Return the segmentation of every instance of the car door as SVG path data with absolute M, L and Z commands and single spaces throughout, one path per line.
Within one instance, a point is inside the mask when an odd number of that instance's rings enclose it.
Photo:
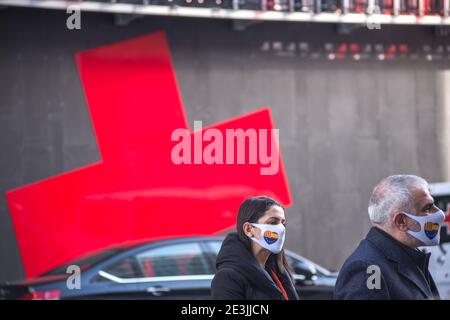
M 449 219 L 450 211 L 450 183 L 439 183 L 435 184 L 431 184 L 430 187 L 436 205 L 447 214 L 446 222 L 441 229 L 440 238 L 440 246 L 426 247 L 422 248 L 423 251 L 431 253 L 429 268 L 431 274 L 437 286 L 439 292 L 442 299 L 450 300 L 450 223 Z
M 446 242 L 434 247 L 425 247 L 421 250 L 428 253 L 431 253 L 429 264 L 429 270 L 435 282 L 439 292 L 441 298 L 448 300 L 450 299 L 450 243 Z
M 200 299 L 204 300 L 210 298 L 210 284 L 213 276 L 210 264 L 202 250 L 199 242 L 183 242 L 175 243 L 163 244 L 157 247 L 147 249 L 114 264 L 99 273 L 101 275 L 108 278 L 113 282 L 125 284 L 132 284 L 136 285 L 138 294 L 135 298 L 142 299 L 187 299 L 191 300 Z M 134 268 L 127 267 L 125 271 L 119 267 L 127 261 L 126 265 L 133 261 Z
M 134 256 L 125 256 L 117 261 L 115 258 L 113 262 L 107 262 L 98 269 L 94 268 L 95 273 L 89 281 L 88 285 L 84 286 L 83 295 L 72 297 L 79 299 L 133 299 L 141 299 L 143 295 L 141 291 L 140 292 L 139 282 L 134 280 L 141 278 L 142 274 L 139 269 L 136 260 Z

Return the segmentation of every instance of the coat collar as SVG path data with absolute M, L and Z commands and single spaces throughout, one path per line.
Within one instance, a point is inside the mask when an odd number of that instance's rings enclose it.
M 397 271 L 416 286 L 426 298 L 432 298 L 433 296 L 430 287 L 422 271 L 423 268 L 417 264 L 421 259 L 425 259 L 424 263 L 428 266 L 429 254 L 428 256 L 420 252 L 408 252 L 408 249 L 412 251 L 414 250 L 410 248 L 404 248 L 406 247 L 384 231 L 376 227 L 372 227 L 367 235 L 366 239 L 375 246 L 391 261 L 395 262 L 397 265 Z

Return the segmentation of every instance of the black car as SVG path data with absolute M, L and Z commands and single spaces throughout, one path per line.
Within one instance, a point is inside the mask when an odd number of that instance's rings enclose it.
M 34 278 L 0 286 L 0 298 L 5 299 L 172 299 L 201 300 L 210 299 L 210 286 L 215 270 L 215 261 L 224 237 L 190 237 L 151 241 L 143 241 L 136 243 L 129 243 L 95 252 Z M 292 252 L 286 251 L 288 260 L 295 272 L 296 287 L 302 299 L 331 299 L 337 275 Z M 70 266 L 75 266 L 80 269 L 79 287 L 71 285 L 73 277 Z

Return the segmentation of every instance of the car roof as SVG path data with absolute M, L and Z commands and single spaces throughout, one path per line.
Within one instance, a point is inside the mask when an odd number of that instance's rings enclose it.
M 171 242 L 197 241 L 219 240 L 223 240 L 225 238 L 222 236 L 200 235 L 194 235 L 192 236 L 185 236 L 181 237 L 175 236 L 164 237 L 154 238 L 150 238 L 137 240 L 127 241 L 123 243 L 110 247 L 109 248 L 120 248 L 129 249 L 154 243 Z M 101 250 L 108 249 L 105 248 Z

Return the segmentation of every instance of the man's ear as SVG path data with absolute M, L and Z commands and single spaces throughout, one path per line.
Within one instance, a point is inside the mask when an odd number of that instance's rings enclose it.
M 417 222 L 409 218 L 404 214 L 399 211 L 398 212 L 394 212 L 393 219 L 393 223 L 396 227 L 398 230 L 403 231 L 405 232 L 409 230 L 414 231 L 416 232 L 420 230 L 420 224 Z
M 393 225 L 399 230 L 405 232 L 408 230 L 409 230 L 408 220 L 406 216 L 399 211 L 397 211 L 393 213 Z

